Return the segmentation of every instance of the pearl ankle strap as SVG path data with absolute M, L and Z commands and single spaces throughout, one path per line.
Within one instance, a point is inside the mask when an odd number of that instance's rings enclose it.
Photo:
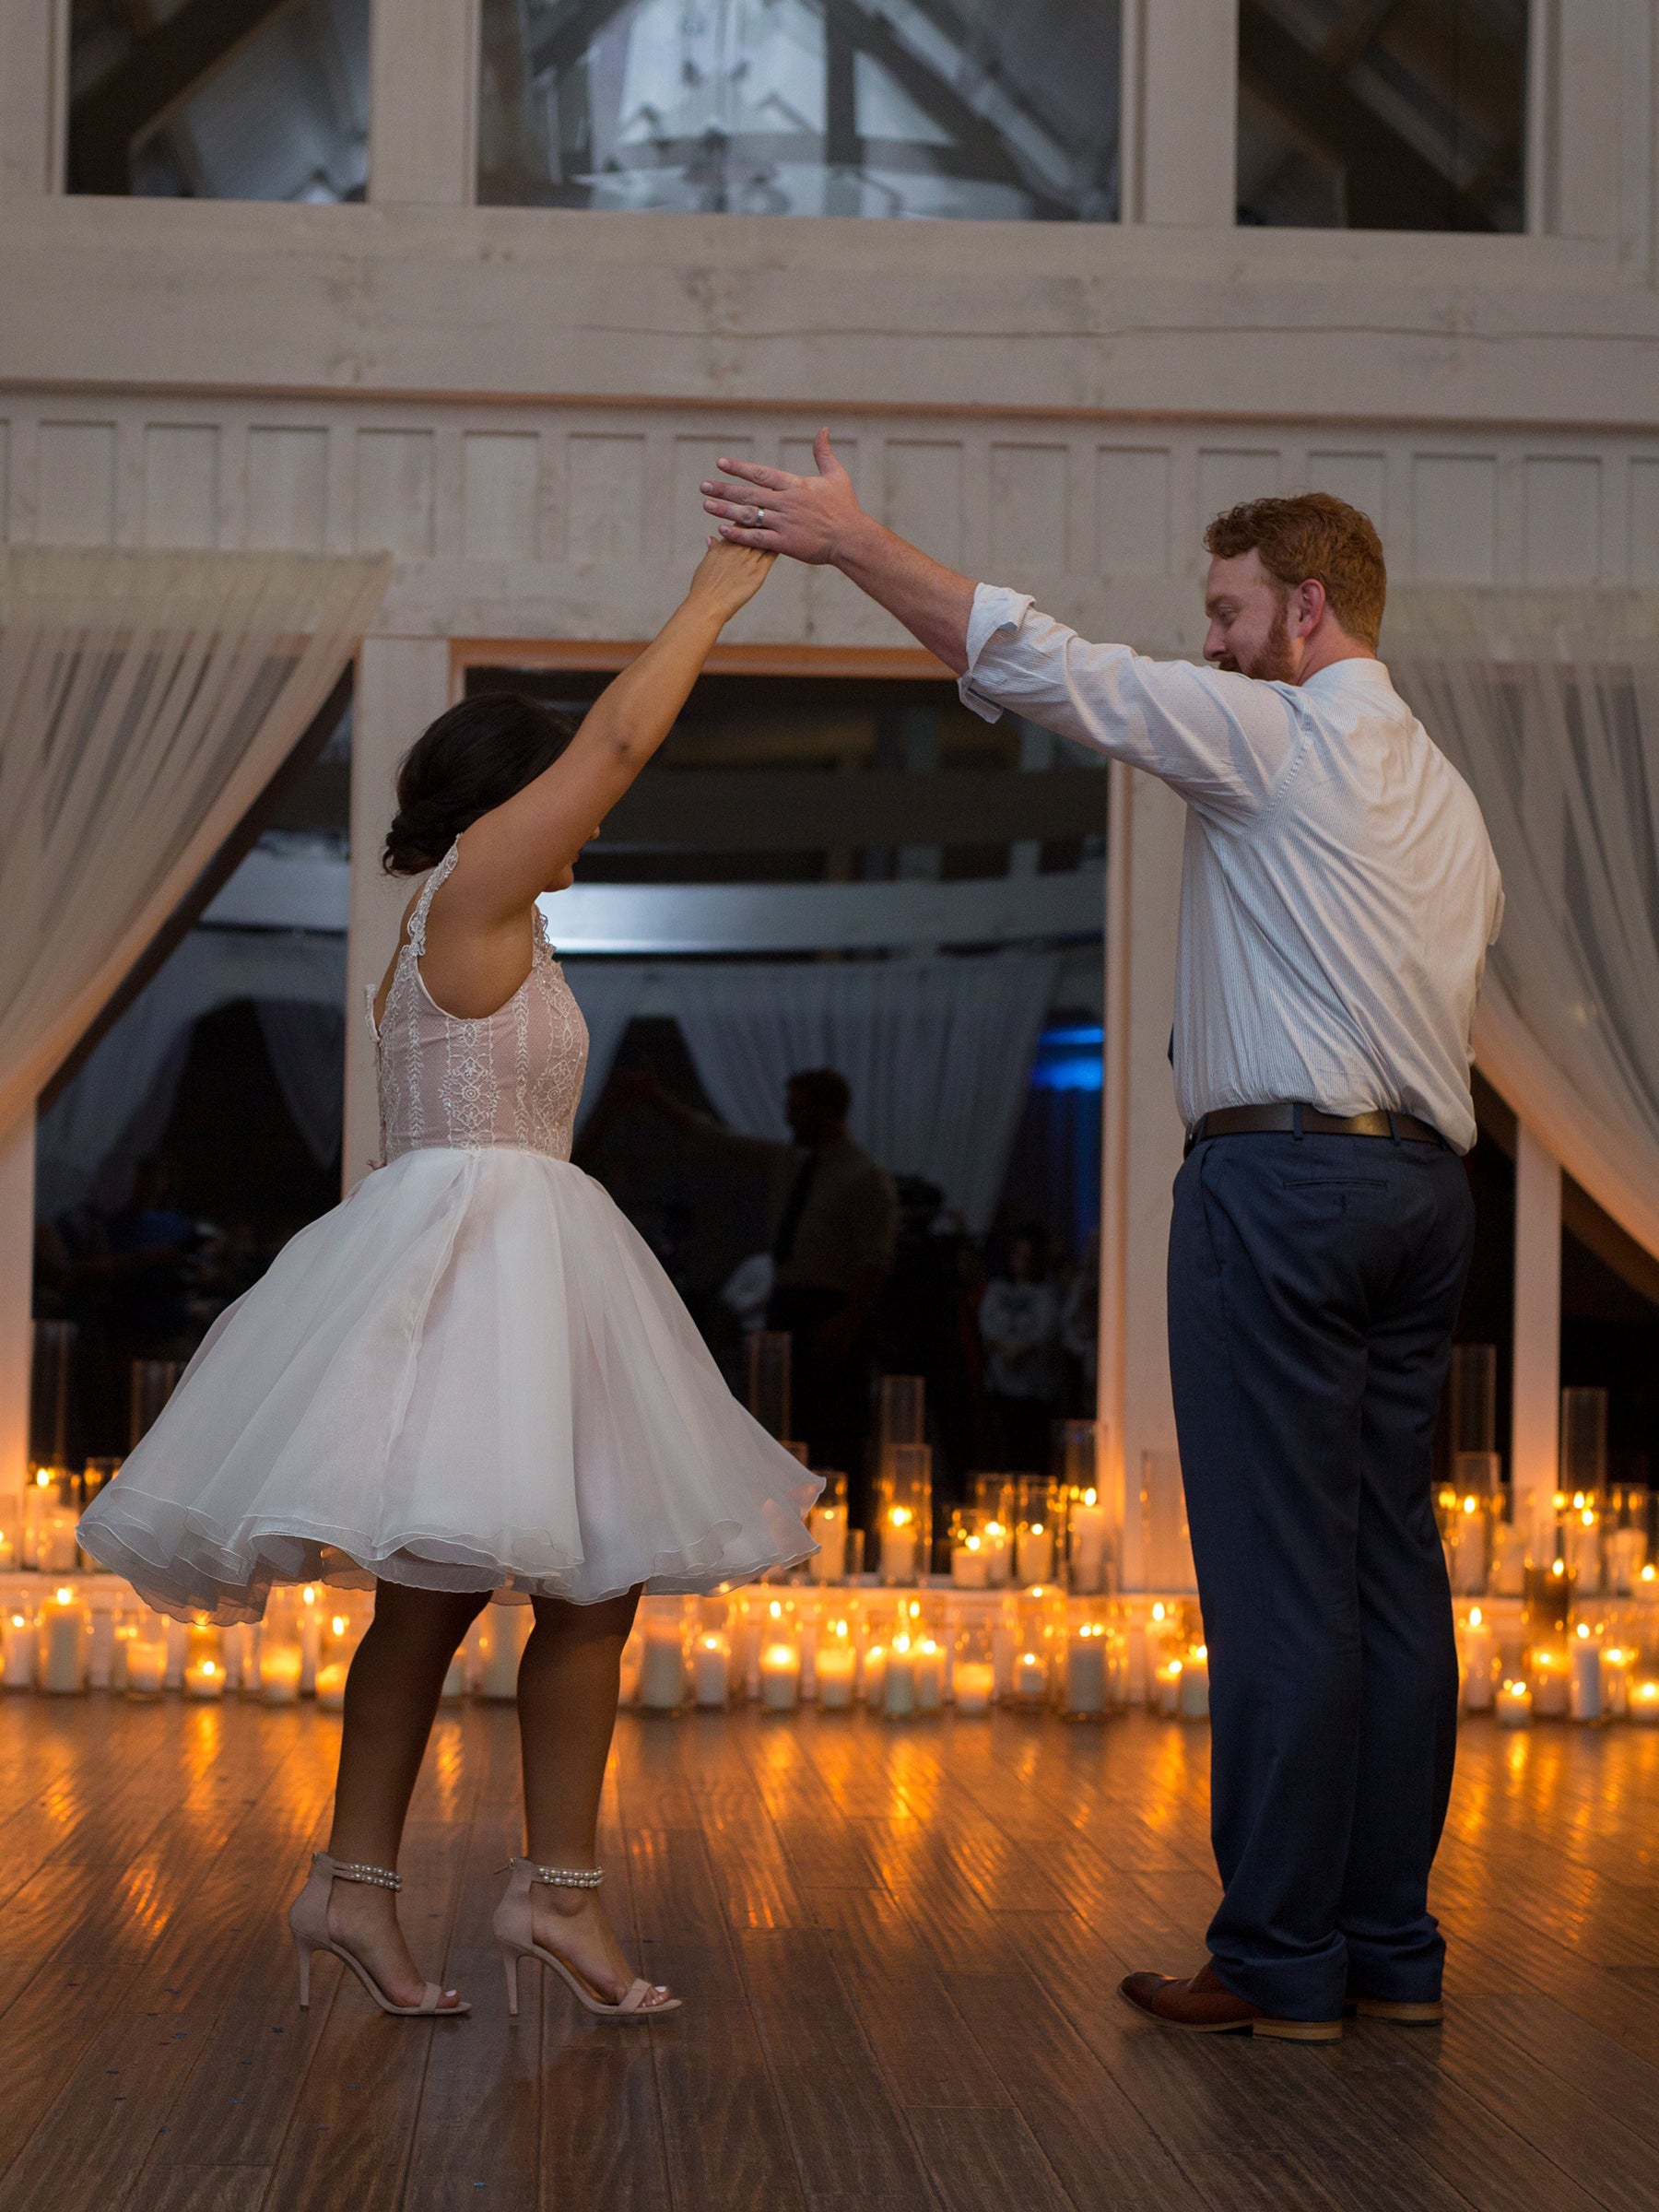
M 565 1869 L 547 1867 L 531 1862 L 535 1879 L 551 1886 L 568 1887 L 584 1890 L 598 1890 L 604 1879 L 603 1869 Z
M 401 1877 L 394 1871 L 359 1864 L 346 1864 L 329 1861 L 329 1871 L 334 1878 L 381 1887 L 394 1892 L 400 1891 L 402 1887 Z

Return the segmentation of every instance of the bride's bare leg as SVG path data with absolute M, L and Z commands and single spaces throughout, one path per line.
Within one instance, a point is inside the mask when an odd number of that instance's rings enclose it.
M 596 1830 L 605 1769 L 614 1731 L 621 1655 L 638 1606 L 638 1591 L 604 1603 L 582 1606 L 552 1600 L 535 1601 L 535 1626 L 522 1657 L 518 1685 L 528 1854 L 539 1865 L 584 1871 L 596 1865 Z M 626 1993 L 635 1974 L 597 1892 L 537 1884 L 531 1892 L 535 1939 L 565 1960 L 602 1996 L 615 2002 Z
M 426 1591 L 383 1582 L 378 1584 L 374 1618 L 353 1657 L 346 1688 L 341 1749 L 329 1854 L 341 1862 L 394 1869 L 406 1814 L 450 1661 L 487 1595 Z M 329 1903 L 329 1933 L 360 1959 L 394 2002 L 418 2003 L 424 1981 L 399 1927 L 394 1892 L 365 1884 L 335 1882 Z

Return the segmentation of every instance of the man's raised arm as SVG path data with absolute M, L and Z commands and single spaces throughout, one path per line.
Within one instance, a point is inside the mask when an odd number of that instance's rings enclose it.
M 750 462 L 722 457 L 719 466 L 737 483 L 704 482 L 704 509 L 719 522 L 722 537 L 817 565 L 833 565 L 892 615 L 958 677 L 968 667 L 968 629 L 976 586 L 974 581 L 936 561 L 864 512 L 850 477 L 832 453 L 828 429 L 820 429 L 813 443 L 818 475 L 807 477 Z

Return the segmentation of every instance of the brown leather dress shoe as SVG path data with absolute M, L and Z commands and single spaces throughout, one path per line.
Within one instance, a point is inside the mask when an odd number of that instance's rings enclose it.
M 1444 2018 L 1443 2005 L 1440 2000 L 1409 2002 L 1378 1999 L 1350 1993 L 1345 1999 L 1345 2012 L 1358 2017 L 1382 2019 L 1397 2025 L 1420 2026 L 1440 2024 Z
M 1324 2042 L 1338 2041 L 1343 2031 L 1340 2018 L 1325 2021 L 1288 2019 L 1273 2016 L 1227 1989 L 1208 1963 L 1198 1972 L 1183 1981 L 1150 1972 L 1131 1973 L 1119 1986 L 1119 1994 L 1136 2010 L 1161 2026 L 1194 2033 L 1249 2032 L 1257 2036 L 1299 2041 Z

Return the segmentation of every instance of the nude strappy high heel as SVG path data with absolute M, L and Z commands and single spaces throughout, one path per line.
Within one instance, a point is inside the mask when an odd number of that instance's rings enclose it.
M 288 1918 L 299 1962 L 300 2007 L 309 2008 L 311 1958 L 316 1950 L 329 1951 L 352 1971 L 379 2008 L 391 2016 L 417 2018 L 459 2018 L 473 2009 L 465 2000 L 446 2006 L 441 2001 L 446 1994 L 437 1983 L 426 1982 L 418 2005 L 401 2005 L 391 2001 L 362 1960 L 329 1935 L 328 1906 L 334 1880 L 347 1880 L 400 1891 L 402 1878 L 392 1870 L 335 1861 L 325 1853 L 313 1853 L 310 1877 L 290 1909 Z
M 510 2014 L 516 2018 L 519 2012 L 519 1965 L 527 1957 L 558 1973 L 589 2013 L 606 2018 L 632 2020 L 650 2018 L 679 2008 L 682 2000 L 667 1995 L 665 1988 L 636 1976 L 619 2002 L 601 1999 L 583 1977 L 564 1960 L 535 1941 L 531 1891 L 535 1883 L 595 1891 L 604 1880 L 602 1869 L 549 1869 L 520 1856 L 510 1861 L 512 1881 L 493 1917 L 493 1931 L 503 1959 Z

